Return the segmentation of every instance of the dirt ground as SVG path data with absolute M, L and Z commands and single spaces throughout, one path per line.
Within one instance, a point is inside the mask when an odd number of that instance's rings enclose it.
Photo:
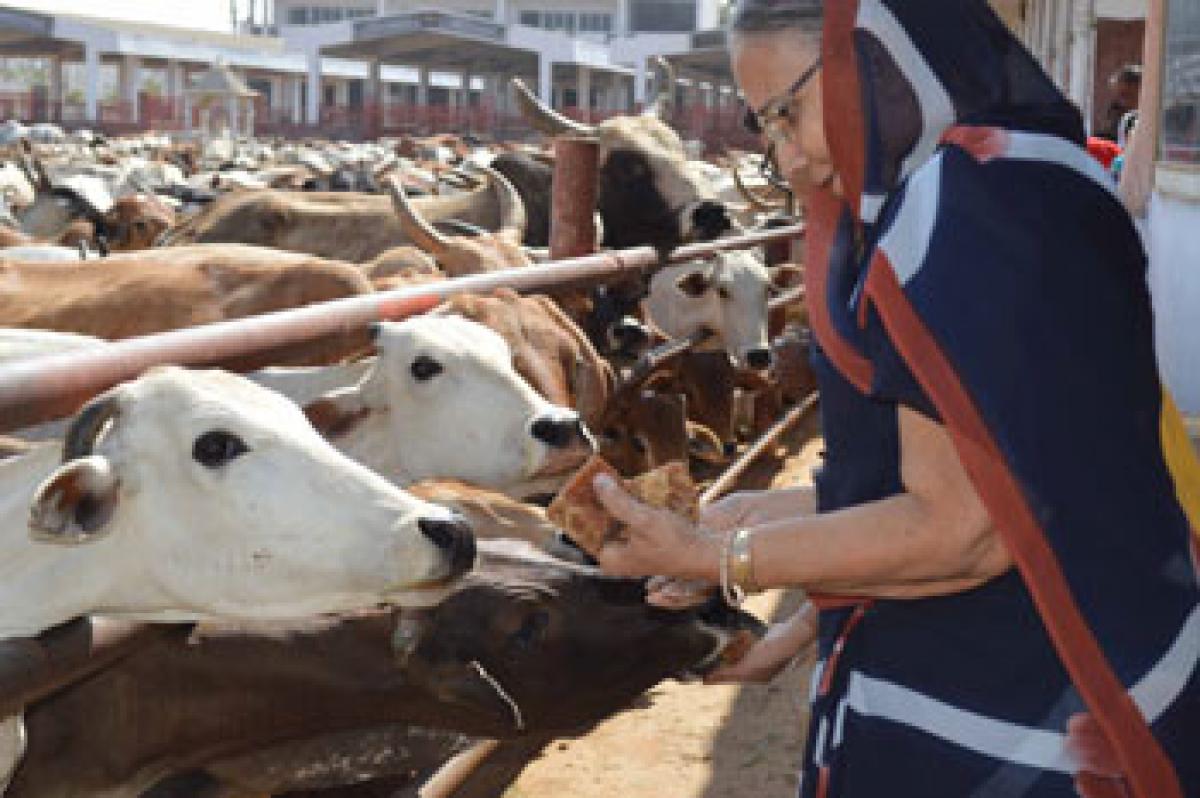
M 666 682 L 647 694 L 642 704 L 601 724 L 584 737 L 553 742 L 503 794 L 507 798 L 793 798 L 797 788 L 796 774 L 803 749 L 810 659 L 789 668 L 771 684 L 760 686 L 711 686 Z M 786 486 L 807 482 L 820 450 L 820 441 L 813 439 L 815 422 L 811 419 L 786 438 L 780 453 L 787 455 L 748 473 L 742 487 Z M 796 594 L 775 592 L 751 598 L 746 607 L 764 620 L 780 617 L 795 608 L 801 598 Z

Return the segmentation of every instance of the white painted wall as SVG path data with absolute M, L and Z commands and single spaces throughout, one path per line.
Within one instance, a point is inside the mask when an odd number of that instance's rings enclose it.
M 1149 281 L 1155 308 L 1156 336 L 1160 367 L 1164 379 L 1184 413 L 1200 414 L 1200 200 L 1186 200 L 1156 191 L 1151 200 L 1146 227 L 1146 241 L 1150 258 Z

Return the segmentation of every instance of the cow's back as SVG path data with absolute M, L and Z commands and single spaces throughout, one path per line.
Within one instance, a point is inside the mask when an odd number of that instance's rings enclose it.
M 353 265 L 245 246 L 200 245 L 117 255 L 100 262 L 60 263 L 0 262 L 0 326 L 73 332 L 113 340 L 259 314 L 371 292 L 371 282 Z M 319 365 L 364 347 L 365 335 L 344 337 L 298 348 L 311 354 L 300 355 L 296 348 L 222 363 L 232 368 L 256 367 L 272 363 Z

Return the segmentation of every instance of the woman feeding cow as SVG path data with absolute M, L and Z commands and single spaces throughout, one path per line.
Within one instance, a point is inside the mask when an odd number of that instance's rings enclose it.
M 1082 118 L 982 0 L 838 0 L 740 0 L 732 16 L 731 57 L 754 126 L 808 213 L 807 274 L 826 452 L 815 488 L 733 495 L 701 512 L 698 523 L 638 502 L 609 479 L 596 479 L 597 497 L 626 530 L 596 555 L 611 573 L 705 579 L 733 599 L 762 588 L 805 588 L 813 601 L 716 678 L 768 679 L 816 637 L 819 651 L 801 793 L 807 798 L 999 795 L 1180 797 L 1200 793 L 1200 762 L 1193 749 L 1200 730 L 1200 599 L 1193 550 L 1200 505 L 1185 498 L 1200 475 L 1175 408 L 1157 375 L 1141 242 L 1101 168 L 1086 156 Z M 681 600 L 666 579 L 649 600 L 669 607 Z

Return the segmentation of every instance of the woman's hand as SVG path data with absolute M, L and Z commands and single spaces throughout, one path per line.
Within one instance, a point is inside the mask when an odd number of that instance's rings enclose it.
M 676 514 L 641 503 L 605 474 L 595 478 L 593 485 L 598 500 L 613 517 L 625 526 L 626 540 L 611 541 L 602 546 L 595 556 L 602 569 L 614 575 L 639 577 L 657 575 L 706 580 L 713 583 L 717 580 L 721 545 L 720 539 L 703 533 L 687 519 Z
M 797 612 L 784 621 L 771 625 L 763 637 L 754 644 L 740 661 L 735 664 L 718 668 L 705 677 L 705 683 L 711 684 L 730 683 L 765 683 L 771 681 L 802 653 L 814 643 L 816 636 L 816 608 L 807 601 Z

